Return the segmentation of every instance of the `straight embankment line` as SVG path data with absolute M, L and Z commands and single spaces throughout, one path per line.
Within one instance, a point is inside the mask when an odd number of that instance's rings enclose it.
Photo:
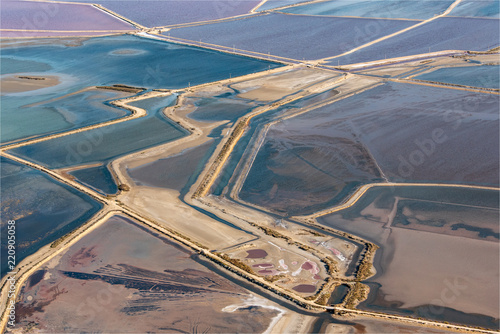
M 432 82 L 423 80 L 413 79 L 407 79 L 391 78 L 387 80 L 389 81 L 403 83 L 418 85 L 427 86 L 446 89 L 452 89 L 466 91 L 482 93 L 489 94 L 500 95 L 500 91 L 498 89 L 488 88 L 484 88 L 468 86 L 454 84 L 444 83 Z
M 432 59 L 442 57 L 458 55 L 465 55 L 467 51 L 459 50 L 446 50 L 442 51 L 418 54 L 407 56 L 398 57 L 373 60 L 357 63 L 332 65 L 334 64 L 323 64 L 317 65 L 323 60 L 316 61 L 312 63 L 316 64 L 319 68 L 323 68 L 340 69 L 350 71 L 355 71 L 364 70 L 377 67 L 388 66 L 402 63 L 406 63 L 416 61 L 423 61 L 428 59 Z
M 249 13 L 254 13 L 264 4 L 269 0 L 262 0 L 259 4 L 250 10 Z
M 285 12 L 275 11 L 274 12 L 285 15 L 301 16 L 310 17 L 314 17 L 335 18 L 348 18 L 364 20 L 384 20 L 391 21 L 389 20 L 396 21 L 407 21 L 422 22 L 425 20 L 421 19 L 397 18 L 393 18 L 373 17 L 349 16 L 347 15 L 343 16 L 335 15 L 331 15 L 311 14 L 289 13 Z
M 81 2 L 75 2 L 50 0 L 24 0 L 22 1 L 31 2 L 40 2 L 49 3 L 62 4 L 81 5 L 91 6 L 93 4 Z
M 310 1 L 305 1 L 283 6 L 278 7 L 266 10 L 263 12 L 274 12 L 279 11 L 285 9 L 296 7 L 299 7 L 312 4 L 324 2 L 329 1 L 331 0 L 312 0 Z
M 166 36 L 162 34 L 150 33 L 139 33 L 140 36 L 154 38 L 163 40 L 167 42 L 171 42 L 178 43 L 186 45 L 199 47 L 227 53 L 231 53 L 247 57 L 251 57 L 272 62 L 281 62 L 285 63 L 298 64 L 303 62 L 296 59 L 290 58 L 269 54 L 259 52 L 240 49 L 233 47 L 209 43 L 208 42 L 196 41 L 173 36 Z
M 55 39 L 76 38 L 88 38 L 101 37 L 116 36 L 120 36 L 127 32 L 122 31 L 122 32 L 111 33 L 101 34 L 79 35 L 62 35 L 40 36 L 7 36 L 9 37 L 4 36 L 0 36 L 0 40 L 10 40 L 31 39 Z
M 99 4 L 92 4 L 93 7 L 117 19 L 133 26 L 139 29 L 148 29 L 148 28 L 117 13 Z
M 266 15 L 269 13 L 263 12 L 259 12 L 255 13 L 246 13 L 238 15 L 227 17 L 202 21 L 191 22 L 175 24 L 162 26 L 158 26 L 150 30 L 155 30 L 168 31 L 172 29 L 184 28 L 197 26 L 214 24 L 219 23 L 236 21 L 248 18 L 261 16 L 262 15 Z
M 427 320 L 389 314 L 373 312 L 355 309 L 350 309 L 342 307 L 330 307 L 326 306 L 325 309 L 330 310 L 343 312 L 350 313 L 354 315 L 371 316 L 373 317 L 406 322 L 443 328 L 447 329 L 456 330 L 463 332 L 474 332 L 481 333 L 498 334 L 498 331 L 470 327 L 452 324 L 436 321 L 431 321 Z

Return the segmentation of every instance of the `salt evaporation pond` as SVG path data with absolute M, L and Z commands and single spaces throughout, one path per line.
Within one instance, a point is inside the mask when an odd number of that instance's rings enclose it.
M 114 194 L 119 190 L 109 170 L 104 164 L 100 166 L 76 170 L 69 173 L 69 174 L 74 176 L 80 182 L 86 185 L 95 190 L 104 194 Z
M 453 2 L 452 0 L 443 1 L 427 0 L 412 1 L 402 0 L 366 1 L 351 1 L 342 0 L 338 1 L 328 1 L 316 3 L 284 9 L 283 12 L 298 14 L 312 15 L 345 16 L 353 16 L 375 18 L 395 18 L 418 19 L 428 19 L 445 11 Z
M 273 62 L 260 60 L 193 47 L 177 45 L 163 41 L 149 39 L 131 35 L 99 37 L 81 41 L 76 45 L 67 46 L 59 45 L 14 45 L 2 48 L 2 62 L 6 59 L 13 59 L 19 61 L 39 62 L 51 66 L 53 72 L 66 74 L 78 78 L 76 86 L 81 88 L 96 85 L 124 84 L 136 87 L 157 88 L 181 88 L 219 80 L 265 70 L 281 66 Z M 115 51 L 132 48 L 144 52 L 121 54 Z
M 2 30 L 2 38 L 10 38 L 14 39 L 23 38 L 66 38 L 71 37 L 78 38 L 76 37 L 86 38 L 100 36 L 106 36 L 110 35 L 110 32 L 95 32 L 83 31 L 55 32 L 33 31 L 29 31 L 7 30 Z
M 293 286 L 293 290 L 294 290 L 300 293 L 312 293 L 316 291 L 316 286 L 307 284 L 301 284 L 294 287 Z
M 56 3 L 25 1 L 2 1 L 0 28 L 5 29 L 44 30 L 55 30 L 59 31 L 78 30 L 116 30 L 120 31 L 134 30 L 133 26 L 125 21 L 112 16 L 93 6 L 85 4 L 72 4 L 60 2 Z M 22 36 L 23 32 L 18 32 L 18 36 Z
M 114 158 L 174 140 L 185 136 L 188 132 L 164 116 L 161 111 L 165 107 L 173 104 L 176 100 L 176 95 L 168 95 L 170 96 L 145 99 L 130 104 L 147 110 L 148 114 L 144 117 L 108 126 L 66 136 L 14 149 L 10 152 L 51 168 L 61 168 L 79 165 L 110 162 Z
M 432 52 L 450 50 L 461 50 L 484 51 L 497 47 L 500 39 L 500 20 L 494 19 L 462 18 L 456 17 L 443 17 L 435 20 L 419 27 L 362 49 L 348 55 L 331 60 L 330 64 L 334 66 L 358 63 L 397 57 L 407 56 Z
M 486 88 L 494 88 L 498 89 L 500 85 L 499 79 L 500 65 L 484 65 L 480 66 L 454 67 L 444 68 L 440 68 L 434 71 L 414 77 L 414 79 L 447 83 Z
M 82 123 L 71 126 L 62 113 L 49 109 L 44 109 L 40 106 L 21 113 L 13 112 L 19 107 L 44 101 L 76 92 L 88 86 L 122 84 L 138 87 L 157 88 L 180 88 L 247 74 L 281 66 L 275 63 L 191 47 L 181 46 L 134 36 L 94 38 L 84 41 L 72 41 L 81 44 L 29 45 L 19 45 L 15 43 L 2 49 L 2 63 L 6 62 L 6 74 L 24 72 L 24 66 L 31 68 L 33 73 L 40 76 L 49 74 L 60 77 L 61 84 L 31 92 L 12 94 L 3 98 L 2 127 L 2 140 L 11 140 L 25 136 L 30 136 L 82 126 Z M 86 119 L 75 104 L 77 97 L 72 97 L 66 100 L 67 110 L 76 110 L 72 117 L 77 119 Z M 110 118 L 103 112 L 95 121 L 102 121 Z M 131 49 L 131 45 L 139 52 L 125 53 L 120 51 Z
M 155 0 L 105 0 L 97 2 L 107 8 L 135 22 L 148 27 L 155 27 L 210 20 L 219 19 L 232 16 L 245 14 L 261 2 L 258 0 L 249 0 L 234 2 L 224 2 L 208 0 L 193 0 L 188 1 L 180 0 L 159 1 Z M 95 0 L 70 0 L 70 2 L 78 2 L 95 3 Z
M 37 91 L 22 93 L 5 94 L 2 98 L 1 129 L 1 139 L 3 143 L 24 138 L 66 131 L 115 119 L 130 114 L 130 112 L 110 105 L 109 101 L 124 97 L 131 94 L 116 91 L 93 89 L 55 100 L 47 98 L 58 95 L 55 91 L 51 94 L 36 95 Z
M 217 129 L 208 136 L 214 139 L 206 143 L 196 147 L 184 150 L 178 154 L 162 159 L 134 168 L 128 170 L 129 174 L 138 185 L 143 185 L 173 189 L 183 192 L 187 191 L 203 168 L 218 144 L 221 137 L 220 129 Z M 196 109 L 187 116 L 197 121 L 210 122 L 215 122 L 225 120 L 233 122 L 240 117 L 254 109 L 258 104 L 253 101 L 234 97 L 240 92 L 236 91 L 235 92 L 223 94 L 213 97 L 193 97 L 192 99 Z M 219 128 L 227 127 L 224 125 Z
M 367 281 L 371 289 L 368 300 L 360 304 L 359 309 L 404 315 L 490 328 L 498 328 L 499 290 L 498 283 L 499 261 L 498 226 L 499 212 L 499 191 L 493 190 L 445 187 L 403 186 L 399 187 L 371 187 L 352 207 L 318 218 L 318 223 L 361 236 L 379 245 L 375 259 L 376 275 Z M 454 294 L 453 302 L 440 298 L 451 281 L 461 286 L 459 293 Z M 455 224 L 466 224 L 470 229 L 454 228 Z M 480 234 L 485 230 L 497 230 L 492 235 Z
M 234 184 L 228 183 L 233 175 L 238 175 L 243 166 L 240 164 L 246 151 L 247 147 L 251 147 L 256 137 L 254 134 L 264 125 L 277 119 L 287 113 L 293 112 L 301 108 L 305 108 L 315 103 L 322 101 L 326 98 L 334 96 L 337 92 L 333 90 L 325 92 L 311 95 L 300 99 L 277 108 L 276 110 L 259 115 L 251 120 L 250 126 L 245 132 L 242 137 L 238 142 L 220 174 L 211 189 L 211 193 L 212 193 L 218 196 L 221 195 L 226 187 L 232 188 Z
M 106 332 L 127 333 L 163 332 L 262 333 L 280 310 L 278 305 L 256 297 L 254 293 L 235 279 L 202 260 L 188 249 L 123 216 L 114 216 L 63 251 L 60 256 L 43 265 L 28 278 L 16 302 L 16 328 L 24 332 L 32 331 L 34 326 L 38 329 L 52 333 L 71 332 L 97 332 L 106 327 Z M 241 309 L 231 312 L 224 310 L 230 305 L 241 305 Z M 106 309 L 106 313 L 94 311 L 91 305 Z M 255 302 L 249 302 L 249 294 L 253 294 Z M 58 290 L 64 293 L 53 293 Z
M 352 207 L 318 219 L 320 223 L 357 235 L 377 243 L 383 240 L 368 224 L 365 229 L 355 230 L 359 227 L 354 220 L 359 217 L 364 217 L 363 225 L 373 221 L 373 226 L 377 220 L 372 220 L 367 208 L 371 206 L 382 209 L 376 215 L 382 215 L 387 210 L 392 210 L 396 198 L 412 211 L 416 211 L 412 206 L 407 204 L 406 201 L 420 202 L 420 211 L 427 211 L 437 216 L 438 211 L 450 210 L 454 206 L 456 213 L 448 213 L 449 217 L 434 226 L 436 232 L 443 233 L 448 232 L 455 235 L 464 234 L 459 231 L 453 231 L 452 223 L 460 213 L 466 215 L 467 208 L 477 207 L 489 220 L 495 217 L 487 213 L 489 211 L 498 213 L 500 208 L 499 203 L 500 196 L 498 191 L 494 190 L 460 188 L 451 187 L 400 186 L 396 187 L 371 187 Z M 408 210 L 403 210 L 401 205 L 401 210 L 397 211 L 397 216 L 393 222 L 403 228 L 409 223 L 407 218 L 411 216 Z M 477 219 L 473 224 L 478 227 L 491 228 L 495 226 L 486 220 Z M 479 239 L 484 239 L 477 233 L 468 233 L 468 237 Z M 425 214 L 422 215 L 420 224 L 425 225 Z M 422 230 L 423 226 L 416 226 Z M 334 218 L 341 219 L 337 222 Z
M 329 138 L 325 136 L 301 134 L 290 132 L 291 136 L 285 136 L 288 132 L 286 128 L 275 126 L 268 131 L 265 142 L 260 149 L 240 192 L 239 196 L 242 200 L 272 209 L 276 212 L 293 215 L 311 213 L 341 201 L 357 186 L 364 183 L 381 181 L 381 177 L 368 152 L 360 145 L 345 139 Z
M 1 237 L 1 271 L 2 277 L 8 271 L 7 252 L 7 220 L 16 220 L 16 263 L 20 263 L 22 259 L 34 253 L 41 247 L 59 238 L 77 227 L 86 221 L 103 206 L 86 195 L 70 187 L 55 181 L 44 173 L 5 158 L 1 156 L 0 160 L 1 178 L 1 196 L 2 214 Z
M 255 259 L 265 258 L 268 254 L 265 250 L 259 249 L 252 249 L 245 251 L 249 254 L 246 257 L 246 258 Z
M 183 28 L 173 29 L 163 34 L 193 40 L 211 43 L 228 47 L 235 47 L 239 49 L 301 60 L 306 59 L 315 59 L 338 55 L 353 48 L 415 24 L 415 22 L 409 21 L 384 19 L 384 20 L 303 16 L 296 16 L 274 13 L 238 20 Z
M 219 141 L 211 141 L 196 147 L 188 149 L 176 155 L 134 168 L 128 170 L 129 174 L 137 185 L 144 185 L 154 187 L 159 187 L 173 189 L 180 191 L 188 190 L 190 185 L 196 180 L 196 178 L 203 168 L 215 149 Z
M 456 90 L 398 83 L 387 83 L 333 103 L 272 125 L 269 129 L 238 196 L 243 200 L 285 214 L 308 214 L 339 203 L 361 184 L 383 181 L 383 177 L 395 182 L 439 182 L 498 186 L 498 142 L 499 122 L 498 115 L 499 101 L 494 95 Z M 249 146 L 244 137 L 241 146 L 236 145 L 236 153 Z M 225 182 L 215 187 L 215 194 L 220 195 Z M 235 168 L 231 159 L 225 169 Z M 433 132 L 439 143 L 431 140 Z

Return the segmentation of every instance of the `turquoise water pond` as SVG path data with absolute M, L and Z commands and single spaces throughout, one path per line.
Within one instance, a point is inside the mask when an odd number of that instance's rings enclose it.
M 0 115 L 1 125 L 1 139 L 3 143 L 36 136 L 70 130 L 122 117 L 131 112 L 111 106 L 108 101 L 126 96 L 122 93 L 108 90 L 90 90 L 52 101 L 42 102 L 49 95 L 35 96 L 15 95 L 7 95 L 2 97 L 2 111 Z
M 76 92 L 86 87 L 119 84 L 150 88 L 181 88 L 261 71 L 281 66 L 281 64 L 192 47 L 178 45 L 131 35 L 93 38 L 84 41 L 74 40 L 70 46 L 61 43 L 47 44 L 18 44 L 12 43 L 2 49 L 1 59 L 2 67 L 2 75 L 19 75 L 58 76 L 60 83 L 55 86 L 27 92 L 7 94 L 2 97 L 2 142 L 9 141 L 76 128 L 115 117 L 123 111 L 113 111 L 111 117 L 108 109 L 103 106 L 92 106 L 97 111 L 90 118 L 85 108 L 80 108 L 79 104 L 86 99 L 94 99 L 88 93 L 47 104 L 43 104 L 52 99 Z M 104 97 L 105 100 L 113 97 Z
M 135 102 L 134 105 L 148 110 L 147 116 L 140 118 L 59 138 L 13 149 L 13 153 L 50 168 L 60 168 L 86 164 L 107 163 L 117 157 L 174 140 L 185 136 L 188 132 L 165 117 L 160 111 L 165 107 L 171 105 L 176 102 L 176 94 L 165 97 L 152 98 Z

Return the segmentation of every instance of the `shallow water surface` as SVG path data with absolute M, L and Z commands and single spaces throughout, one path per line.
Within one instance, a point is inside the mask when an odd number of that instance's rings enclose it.
M 449 15 L 452 16 L 475 17 L 481 17 L 500 18 L 500 8 L 498 0 L 462 0 L 451 12 Z
M 142 25 L 149 27 L 154 27 L 217 19 L 248 13 L 253 7 L 259 4 L 259 0 L 240 0 L 228 2 L 221 2 L 217 0 L 170 0 L 166 1 L 150 0 L 100 0 L 99 4 Z M 94 3 L 94 0 L 68 0 L 71 2 L 77 2 Z M 168 12 L 168 15 L 163 14 Z
M 272 62 L 228 54 L 194 47 L 184 46 L 156 40 L 129 35 L 91 38 L 81 42 L 79 46 L 47 45 L 33 45 L 18 47 L 2 47 L 2 58 L 7 58 L 33 61 L 50 65 L 54 72 L 66 73 L 79 79 L 79 84 L 84 86 L 122 84 L 138 87 L 157 88 L 180 88 L 229 78 L 231 73 L 233 77 L 282 66 Z M 130 48 L 141 51 L 125 54 L 116 51 Z
M 441 68 L 431 72 L 414 77 L 415 79 L 440 82 L 454 84 L 462 85 L 485 88 L 494 88 L 498 89 L 500 85 L 499 79 L 500 65 L 484 65 L 480 66 L 455 67 L 445 68 Z
M 22 290 L 17 306 L 17 329 L 35 325 L 39 329 L 50 328 L 49 332 L 79 332 L 96 331 L 103 327 L 112 332 L 195 332 L 200 331 L 222 333 L 262 333 L 280 310 L 276 304 L 257 297 L 244 288 L 202 265 L 193 259 L 190 251 L 122 216 L 115 216 L 63 252 L 62 256 L 43 266 L 28 279 L 28 283 Z M 106 308 L 107 312 L 95 312 L 94 307 Z M 46 291 L 64 291 L 64 293 L 51 293 Z M 229 310 L 233 305 L 239 309 Z
M 337 55 L 378 38 L 408 27 L 414 24 L 414 21 L 383 19 L 378 20 L 337 17 L 336 18 L 315 16 L 288 15 L 276 13 L 252 17 L 239 20 L 221 22 L 212 24 L 173 29 L 163 34 L 198 41 L 206 42 L 245 50 L 295 59 L 300 61 L 304 59 L 317 59 Z
M 132 105 L 145 108 L 149 113 L 144 117 L 55 139 L 17 148 L 11 151 L 28 159 L 52 168 L 57 168 L 96 163 L 108 163 L 114 158 L 174 140 L 185 136 L 188 132 L 164 116 L 162 112 L 163 108 L 173 104 L 176 100 L 176 95 L 170 95 L 166 97 L 152 98 L 135 102 Z
M 121 84 L 137 87 L 156 88 L 181 88 L 248 74 L 282 66 L 276 63 L 239 56 L 193 47 L 182 46 L 161 41 L 129 35 L 93 38 L 84 40 L 68 40 L 64 42 L 49 44 L 42 42 L 20 44 L 16 43 L 2 47 L 1 61 L 10 66 L 2 66 L 2 75 L 51 75 L 59 78 L 60 83 L 55 86 L 32 91 L 10 94 L 2 97 L 2 142 L 65 130 L 104 121 L 124 113 L 119 110 L 112 111 L 108 106 L 96 107 L 97 97 L 92 97 L 90 91 L 68 97 L 52 102 L 56 98 L 79 91 L 90 86 L 103 86 Z M 83 107 L 87 104 L 98 113 L 89 114 L 88 109 Z M 101 96 L 102 101 L 114 98 L 113 96 Z M 118 93 L 98 93 L 99 96 Z
M 69 174 L 74 176 L 80 182 L 104 194 L 114 194 L 119 190 L 109 170 L 104 164 L 100 166 L 76 170 L 69 173 Z
M 22 259 L 34 253 L 41 247 L 53 241 L 74 229 L 86 221 L 102 207 L 100 203 L 70 187 L 55 181 L 42 172 L 20 164 L 1 156 L 0 164 L 1 174 L 1 195 L 2 217 L 1 234 L 2 242 L 1 255 L 2 263 L 1 270 L 2 276 L 6 273 L 8 264 L 6 251 L 7 241 L 7 220 L 16 220 L 16 262 L 20 263 Z
M 285 12 L 297 14 L 314 15 L 349 16 L 369 17 L 378 18 L 396 18 L 419 19 L 428 19 L 445 11 L 453 2 L 452 0 L 443 1 L 423 0 L 414 1 L 398 0 L 370 1 L 349 1 L 342 0 L 338 1 L 328 1 L 293 7 L 283 10 Z
M 198 121 L 202 121 L 213 122 L 225 120 L 234 121 L 249 112 L 254 108 L 254 104 L 249 101 L 233 99 L 221 98 L 214 97 L 216 98 L 204 98 L 195 103 L 197 107 L 194 112 L 190 113 L 188 117 Z
M 19 139 L 66 131 L 115 119 L 128 115 L 130 112 L 110 105 L 109 101 L 131 95 L 121 92 L 106 90 L 91 89 L 65 97 L 54 99 L 49 97 L 57 96 L 57 93 L 29 96 L 25 94 L 11 94 L 2 96 L 1 130 L 1 141 L 6 142 Z
M 181 191 L 195 181 L 198 174 L 203 168 L 206 162 L 210 157 L 216 146 L 219 141 L 211 141 L 197 147 L 188 149 L 179 154 L 131 169 L 128 172 L 134 181 L 139 185 L 143 185 L 173 189 Z

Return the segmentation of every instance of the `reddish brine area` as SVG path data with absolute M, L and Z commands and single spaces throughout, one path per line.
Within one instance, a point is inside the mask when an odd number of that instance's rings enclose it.
M 255 259 L 261 258 L 265 258 L 268 254 L 265 250 L 259 249 L 253 249 L 251 250 L 247 250 L 248 255 L 247 256 L 246 258 Z
M 293 290 L 294 290 L 301 293 L 312 293 L 316 291 L 316 287 L 313 285 L 306 284 L 302 284 L 294 287 Z
M 305 270 L 309 270 L 313 269 L 313 265 L 309 262 L 306 262 L 302 264 L 301 268 Z

